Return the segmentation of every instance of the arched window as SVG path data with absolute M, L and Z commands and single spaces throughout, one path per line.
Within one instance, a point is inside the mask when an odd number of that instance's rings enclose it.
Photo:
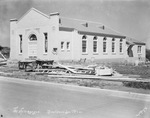
M 106 50 L 107 46 L 106 41 L 107 40 L 105 36 L 103 39 L 103 52 L 104 52 L 108 51 Z
M 85 34 L 82 38 L 82 52 L 85 53 L 87 52 L 87 39 L 86 41 L 87 37 Z
M 115 39 L 113 37 L 112 42 L 112 52 L 115 52 Z
M 98 46 L 97 45 L 97 39 L 96 35 L 93 39 L 93 52 L 96 53 L 97 51 Z
M 35 34 L 31 34 L 29 37 L 29 40 L 32 41 L 37 41 L 37 38 Z
M 122 48 L 123 44 L 123 40 L 121 38 L 120 41 L 120 50 L 119 48 L 120 52 L 123 52 Z

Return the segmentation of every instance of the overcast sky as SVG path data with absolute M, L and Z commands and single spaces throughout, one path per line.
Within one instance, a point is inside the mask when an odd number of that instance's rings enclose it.
M 49 14 L 52 12 L 60 12 L 61 16 L 73 18 L 86 20 L 98 22 L 102 23 L 107 26 L 110 27 L 115 30 L 126 36 L 131 37 L 137 40 L 150 43 L 150 0 L 0 0 L 0 45 L 5 46 L 9 46 L 9 20 L 13 18 L 19 18 L 32 7 L 36 8 L 44 13 Z

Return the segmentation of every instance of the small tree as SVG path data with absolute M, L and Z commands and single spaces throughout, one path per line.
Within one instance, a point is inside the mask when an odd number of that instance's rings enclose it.
M 0 52 L 3 48 L 2 45 L 1 47 L 0 45 Z
M 150 62 L 150 49 L 146 49 L 146 60 L 147 58 Z

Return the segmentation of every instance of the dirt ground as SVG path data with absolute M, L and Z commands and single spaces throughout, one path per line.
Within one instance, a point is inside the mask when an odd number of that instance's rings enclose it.
M 136 88 L 124 86 L 125 85 L 121 82 L 111 81 L 100 80 L 84 79 L 78 79 L 72 78 L 74 79 L 65 78 L 61 78 L 61 75 L 60 78 L 49 77 L 48 75 L 38 75 L 33 72 L 26 72 L 23 70 L 19 70 L 17 65 L 13 66 L 0 66 L 0 76 L 4 76 L 17 78 L 24 79 L 40 81 L 53 82 L 58 83 L 69 84 L 81 86 L 92 87 L 103 89 L 107 89 L 121 91 L 133 92 L 137 93 L 150 94 L 150 90 L 148 89 Z M 110 65 L 106 65 L 110 67 L 111 67 L 121 74 L 122 74 L 134 77 L 139 77 L 145 79 L 149 79 L 150 77 L 150 67 L 146 66 L 142 66 L 124 65 L 120 65 L 116 64 L 112 65 L 108 64 Z

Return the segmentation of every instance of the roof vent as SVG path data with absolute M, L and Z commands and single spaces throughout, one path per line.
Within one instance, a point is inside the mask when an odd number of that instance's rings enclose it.
M 99 28 L 103 29 L 104 31 L 105 27 L 104 25 L 99 27 Z
M 81 25 L 84 25 L 82 26 L 88 27 L 88 23 L 87 22 Z
M 50 16 L 59 15 L 59 13 L 57 12 L 53 13 L 50 13 Z

